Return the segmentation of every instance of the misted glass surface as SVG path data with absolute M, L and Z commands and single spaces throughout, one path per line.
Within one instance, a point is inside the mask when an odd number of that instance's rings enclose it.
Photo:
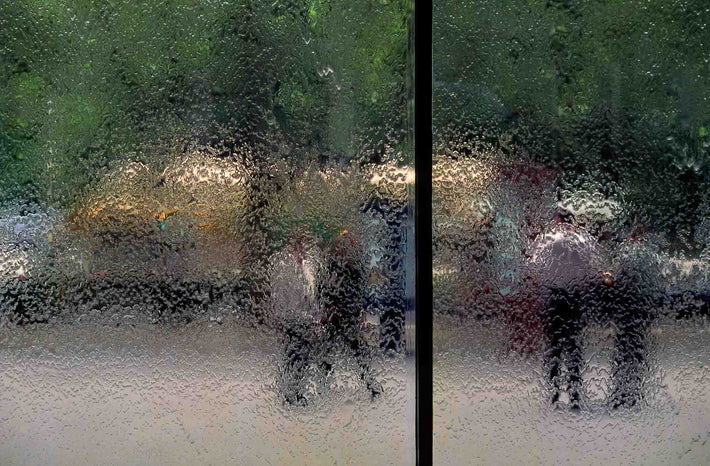
M 415 456 L 412 339 L 404 327 L 412 321 L 412 223 L 410 202 L 414 176 L 411 149 L 410 1 L 257 1 L 9 0 L 0 4 L 0 464 L 413 464 Z
M 437 464 L 700 464 L 710 461 L 708 420 L 710 416 L 710 335 L 708 323 L 710 252 L 710 186 L 708 181 L 710 134 L 710 10 L 706 1 L 438 0 L 434 2 L 434 356 L 434 457 Z

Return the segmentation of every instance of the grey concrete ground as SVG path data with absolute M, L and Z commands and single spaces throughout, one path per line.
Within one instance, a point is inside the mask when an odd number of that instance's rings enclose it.
M 386 394 L 373 402 L 358 380 L 356 366 L 345 361 L 329 382 L 329 392 L 308 408 L 290 408 L 282 404 L 275 386 L 280 354 L 278 336 L 241 326 L 237 323 L 194 322 L 187 325 L 98 326 L 94 324 L 61 325 L 0 331 L 0 464 L 243 464 L 414 464 L 414 385 L 404 359 L 379 360 L 373 365 Z
M 524 356 L 509 352 L 504 329 L 494 322 L 464 324 L 445 318 L 436 318 L 434 328 L 434 464 L 595 464 L 710 464 L 710 325 L 706 320 L 682 321 L 662 320 L 651 331 L 651 370 L 646 383 L 644 402 L 636 408 L 612 410 L 604 400 L 611 386 L 610 361 L 613 344 L 613 330 L 609 328 L 587 328 L 586 358 L 588 363 L 584 376 L 586 397 L 583 408 L 578 412 L 551 405 L 543 371 L 540 351 Z
M 374 367 L 387 395 L 373 402 L 358 381 L 356 365 L 345 361 L 331 380 L 329 392 L 308 408 L 290 408 L 281 404 L 275 385 L 280 356 L 278 337 L 228 321 L 221 325 L 205 322 L 176 325 L 98 326 L 94 324 L 58 325 L 0 331 L 0 464 L 412 464 L 414 459 L 413 379 L 403 360 L 378 360 Z M 508 351 L 504 328 L 494 321 L 466 324 L 437 317 L 434 338 L 435 462 L 446 464 L 710 464 L 710 326 L 707 321 L 661 321 L 651 330 L 652 354 L 644 401 L 641 407 L 614 411 L 604 401 L 611 382 L 609 361 L 614 334 L 610 328 L 588 328 L 585 382 L 586 400 L 580 413 L 550 406 L 539 351 L 525 357 Z

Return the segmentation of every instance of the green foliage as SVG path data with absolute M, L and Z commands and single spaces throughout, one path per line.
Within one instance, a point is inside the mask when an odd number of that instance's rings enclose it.
M 465 154 L 478 144 L 487 143 L 509 152 L 519 150 L 560 171 L 560 190 L 592 189 L 625 204 L 631 217 L 646 218 L 682 248 L 694 248 L 694 229 L 701 219 L 703 205 L 708 202 L 710 157 L 706 140 L 710 118 L 710 50 L 707 45 L 710 12 L 705 1 L 655 2 L 619 0 L 552 0 L 548 1 L 512 0 L 435 1 L 434 47 L 435 129 L 439 147 Z
M 330 154 L 336 157 L 368 156 L 373 148 L 386 145 L 402 147 L 406 114 L 404 78 L 406 67 L 408 1 L 392 1 L 286 0 L 277 2 L 197 0 L 22 0 L 0 4 L 0 197 L 4 200 L 27 196 L 66 206 L 116 160 L 129 157 L 159 165 L 167 152 L 197 144 L 250 145 L 256 157 L 263 153 L 305 158 Z

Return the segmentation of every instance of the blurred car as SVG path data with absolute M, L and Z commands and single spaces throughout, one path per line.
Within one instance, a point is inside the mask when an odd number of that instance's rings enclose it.
M 67 249 L 73 249 L 80 258 L 81 266 L 67 277 L 66 300 L 81 313 L 101 309 L 129 313 L 136 305 L 153 318 L 163 318 L 173 315 L 189 315 L 191 311 L 204 311 L 214 303 L 229 298 L 235 306 L 247 302 L 244 263 L 247 246 L 240 235 L 240 224 L 247 211 L 246 169 L 231 159 L 219 159 L 209 154 L 191 153 L 178 155 L 161 171 L 140 162 L 126 162 L 116 167 L 93 186 L 80 199 L 57 236 L 57 244 Z

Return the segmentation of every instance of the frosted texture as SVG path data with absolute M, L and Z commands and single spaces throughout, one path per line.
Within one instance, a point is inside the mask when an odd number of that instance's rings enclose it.
M 708 32 L 710 13 L 705 2 L 569 1 L 442 1 L 434 2 L 434 356 L 434 457 L 437 464 L 696 464 L 709 462 L 708 305 L 710 298 L 708 237 L 710 137 Z
M 410 3 L 403 1 L 116 1 L 0 1 L 0 392 L 0 464 L 413 464 L 415 456 L 412 348 L 405 331 L 412 320 L 412 190 Z

